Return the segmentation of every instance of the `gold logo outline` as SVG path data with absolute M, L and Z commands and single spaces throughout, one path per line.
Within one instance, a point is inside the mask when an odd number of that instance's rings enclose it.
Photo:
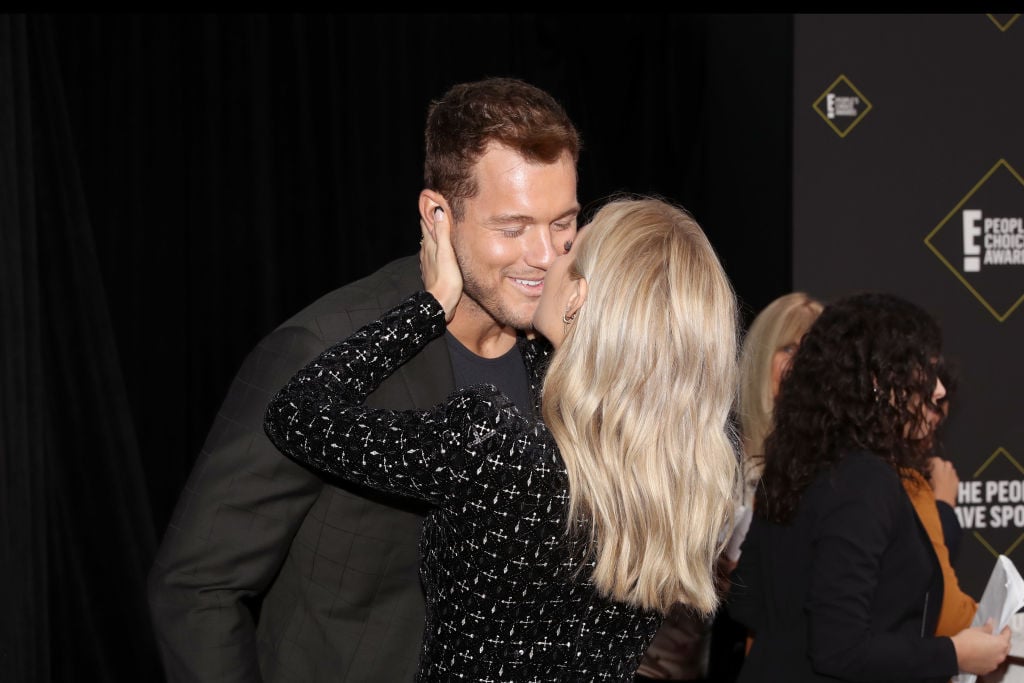
M 999 446 L 974 473 L 972 478 L 977 479 L 1000 454 L 1004 457 L 1024 476 L 1024 468 L 1009 452 L 1006 448 Z M 1021 532 L 1016 539 L 1005 551 L 1001 553 L 994 548 L 977 530 L 973 530 L 973 535 L 978 542 L 996 558 L 1001 554 L 1008 556 L 1024 541 L 1024 531 Z
M 866 116 L 873 108 L 872 104 L 853 84 L 845 74 L 840 74 L 821 94 L 812 104 L 812 108 L 833 130 L 841 138 L 845 138 Z M 844 82 L 867 106 L 853 121 L 844 131 L 839 129 L 832 120 L 829 119 L 827 115 L 821 111 L 818 105 L 840 82 Z
M 939 259 L 993 316 L 1002 324 L 1024 301 L 1024 292 L 1003 314 L 999 314 L 995 309 L 975 287 L 970 284 L 959 270 L 949 262 L 946 258 L 930 241 L 960 209 L 989 179 L 1000 167 L 1004 167 L 1009 172 L 1024 186 L 1024 180 L 1005 159 L 1001 158 L 993 166 L 955 206 L 924 239 L 925 244 Z
M 992 13 L 985 14 L 996 26 L 1001 32 L 1006 32 L 1016 21 L 1021 15 L 1019 14 L 1013 14 L 1011 18 L 1004 24 L 1000 23 Z

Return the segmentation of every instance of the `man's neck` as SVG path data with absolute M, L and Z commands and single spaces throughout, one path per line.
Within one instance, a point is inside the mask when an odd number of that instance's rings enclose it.
M 462 345 L 475 354 L 484 358 L 497 358 L 508 352 L 516 342 L 517 332 L 514 328 L 500 324 L 480 309 L 473 306 L 464 306 L 462 301 L 456 311 L 454 317 L 448 324 L 447 329 Z

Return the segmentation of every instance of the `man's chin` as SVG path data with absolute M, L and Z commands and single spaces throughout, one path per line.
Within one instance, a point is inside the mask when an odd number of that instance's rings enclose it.
M 533 325 L 531 317 L 526 319 L 515 319 L 503 321 L 498 321 L 505 325 L 511 327 L 518 331 L 525 332 L 531 332 L 533 329 Z
M 468 299 L 476 309 L 484 313 L 501 326 L 508 327 L 521 331 L 531 330 L 533 326 L 533 318 L 539 304 L 539 298 L 535 297 L 512 296 L 498 297 L 494 291 L 490 292 L 491 296 L 474 296 L 475 292 L 470 286 L 464 290 L 464 298 Z
M 536 305 L 528 310 L 504 308 L 496 315 L 492 314 L 492 316 L 500 325 L 511 327 L 519 331 L 527 332 L 533 329 L 533 317 Z

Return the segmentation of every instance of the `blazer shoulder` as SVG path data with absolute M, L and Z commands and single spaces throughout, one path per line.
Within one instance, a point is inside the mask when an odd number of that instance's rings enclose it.
M 372 321 L 422 287 L 418 256 L 407 256 L 389 262 L 371 274 L 326 293 L 286 320 L 278 329 L 293 327 L 303 328 L 311 332 L 326 343 L 331 343 L 347 336 L 364 325 Z
M 820 475 L 813 496 L 824 509 L 832 509 L 856 501 L 871 506 L 882 506 L 888 508 L 893 505 L 898 505 L 905 500 L 909 503 L 901 482 L 900 476 L 892 466 L 879 455 L 865 451 L 854 451 L 844 455 L 834 467 Z
M 846 479 L 853 481 L 871 484 L 893 486 L 900 485 L 900 476 L 894 468 L 880 456 L 874 453 L 866 451 L 854 451 L 844 455 L 837 467 L 838 472 Z

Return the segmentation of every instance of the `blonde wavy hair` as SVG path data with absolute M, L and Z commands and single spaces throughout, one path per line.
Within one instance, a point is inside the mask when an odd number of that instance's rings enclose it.
M 743 443 L 745 478 L 748 482 L 757 481 L 763 469 L 763 451 L 765 438 L 770 430 L 774 399 L 772 383 L 772 361 L 775 353 L 791 344 L 797 344 L 823 310 L 823 304 L 805 293 L 797 291 L 781 296 L 774 300 L 755 317 L 743 341 L 740 365 L 738 416 Z
M 739 478 L 736 439 L 730 420 L 737 378 L 737 310 L 734 292 L 702 228 L 687 212 L 655 197 L 619 198 L 601 207 L 573 252 L 570 277 L 587 279 L 587 298 L 551 361 L 544 383 L 542 413 L 557 443 L 568 473 L 570 500 L 569 529 L 584 519 L 596 565 L 591 577 L 599 592 L 615 600 L 665 613 L 680 602 L 707 616 L 719 605 L 715 577 L 716 562 L 730 531 Z

